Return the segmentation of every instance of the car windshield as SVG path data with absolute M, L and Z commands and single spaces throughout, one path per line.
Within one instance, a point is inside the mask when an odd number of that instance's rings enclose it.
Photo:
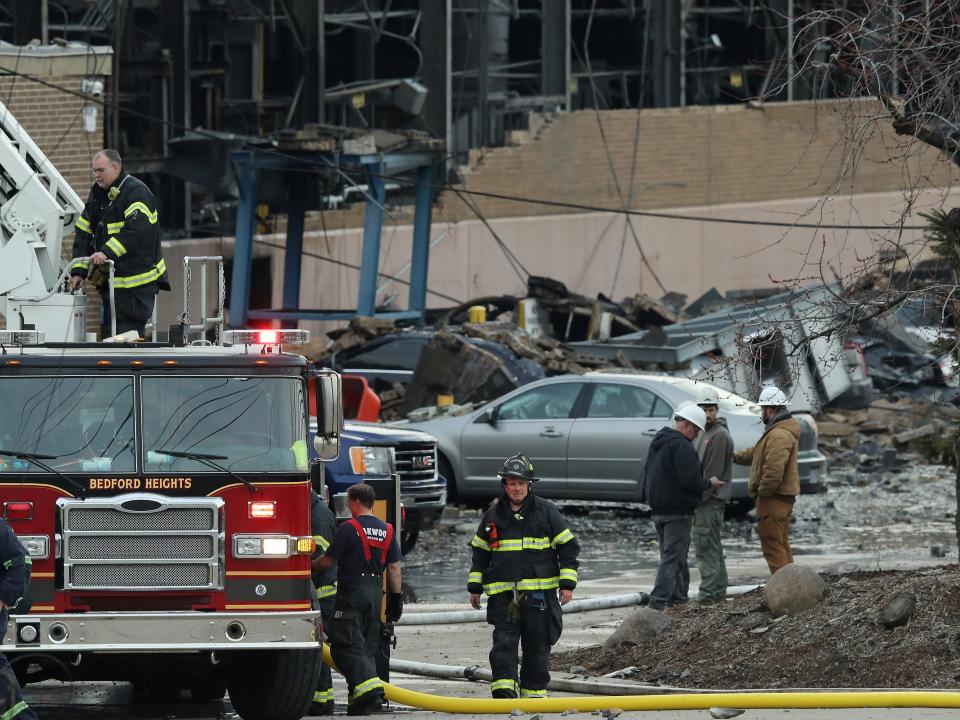
M 41 462 L 61 472 L 129 472 L 135 469 L 134 442 L 133 379 L 96 376 L 23 376 L 0 378 L 0 450 L 42 455 Z M 43 473 L 48 471 L 28 460 L 0 456 L 0 472 Z
M 215 472 L 209 461 L 235 471 L 293 472 L 307 470 L 304 384 L 297 378 L 255 377 L 165 377 L 142 378 L 143 410 L 144 466 L 146 471 Z M 162 452 L 166 450 L 182 454 L 208 455 L 207 462 L 199 458 L 174 457 Z

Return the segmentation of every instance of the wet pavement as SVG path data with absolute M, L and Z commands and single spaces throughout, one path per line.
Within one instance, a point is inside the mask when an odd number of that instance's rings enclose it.
M 953 471 L 948 468 L 921 466 L 900 471 L 864 473 L 842 468 L 832 470 L 824 494 L 800 496 L 790 534 L 797 561 L 827 572 L 904 568 L 957 563 L 957 551 L 954 530 L 955 497 Z M 582 545 L 580 598 L 650 588 L 657 564 L 657 547 L 649 513 L 641 506 L 623 507 L 608 503 L 603 508 L 563 502 L 561 507 Z M 193 703 L 185 692 L 180 701 L 169 703 L 136 703 L 129 683 L 46 683 L 27 687 L 26 697 L 44 720 L 112 718 L 207 720 L 236 718 L 228 701 Z M 419 603 L 435 604 L 428 610 L 466 608 L 465 579 L 469 564 L 469 543 L 479 518 L 477 510 L 449 514 L 438 528 L 422 535 L 420 544 L 404 563 L 404 582 Z M 450 664 L 485 664 L 490 629 L 483 623 L 455 626 L 438 641 L 437 628 L 400 628 L 397 658 Z M 766 572 L 751 519 L 729 519 L 723 530 L 731 585 L 765 580 Z M 619 623 L 618 612 L 581 613 L 582 620 L 568 622 L 558 650 L 596 643 Z M 403 676 L 396 681 L 406 688 L 454 696 L 486 696 L 486 685 Z M 960 717 L 958 711 L 822 711 L 804 711 L 803 717 L 840 718 Z M 647 718 L 689 718 L 709 716 L 703 711 L 642 713 Z M 796 716 L 797 710 L 748 711 L 748 718 Z M 402 709 L 403 717 L 434 718 L 440 714 Z M 335 688 L 341 697 L 346 693 L 338 676 Z M 410 602 L 407 612 L 427 611 Z M 337 715 L 344 715 L 346 709 L 338 706 Z

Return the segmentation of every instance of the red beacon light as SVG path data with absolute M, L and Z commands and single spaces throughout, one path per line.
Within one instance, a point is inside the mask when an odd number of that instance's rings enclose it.
M 272 329 L 227 330 L 223 334 L 224 343 L 230 345 L 257 345 L 265 347 L 270 346 L 280 346 L 284 344 L 302 344 L 308 342 L 310 335 L 309 331 L 297 329 L 282 329 L 276 330 Z

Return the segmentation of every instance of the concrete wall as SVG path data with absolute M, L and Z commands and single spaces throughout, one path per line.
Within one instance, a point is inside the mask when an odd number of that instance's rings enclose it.
M 570 289 L 592 297 L 600 291 L 617 299 L 637 293 L 660 297 L 665 289 L 686 294 L 691 301 L 713 286 L 722 291 L 778 285 L 786 288 L 853 276 L 875 266 L 880 252 L 893 249 L 897 241 L 911 259 L 923 252 L 920 230 L 836 230 L 740 225 L 646 217 L 633 219 L 649 268 L 628 233 L 622 250 L 624 218 L 607 213 L 584 213 L 576 215 L 493 219 L 491 223 L 498 236 L 531 273 L 551 276 L 566 283 Z M 478 220 L 433 225 L 428 287 L 436 293 L 428 296 L 428 305 L 442 308 L 483 295 L 524 294 L 525 282 L 514 272 L 488 230 Z M 898 193 L 874 193 L 827 201 L 812 198 L 759 203 L 673 209 L 668 212 L 680 215 L 713 218 L 857 224 L 896 224 L 905 201 Z M 355 306 L 359 272 L 343 265 L 360 265 L 361 229 L 306 234 L 304 248 L 301 307 L 343 308 Z M 412 227 L 405 225 L 384 228 L 380 271 L 407 280 Z M 958 199 L 933 188 L 914 196 L 911 224 L 923 224 L 916 212 Z M 274 306 L 281 306 L 283 251 L 259 244 L 255 253 L 272 257 Z M 378 303 L 395 296 L 398 307 L 407 308 L 407 286 L 381 277 Z M 232 254 L 232 241 L 221 239 L 190 242 L 190 253 Z M 176 266 L 179 242 L 164 246 L 169 265 Z M 283 237 L 262 236 L 262 242 L 283 245 Z M 306 322 L 300 326 L 318 331 L 330 327 Z M 175 306 L 181 305 L 179 292 L 174 295 Z

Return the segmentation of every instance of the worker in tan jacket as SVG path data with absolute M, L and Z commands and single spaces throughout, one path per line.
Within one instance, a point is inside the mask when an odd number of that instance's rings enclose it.
M 762 391 L 758 401 L 766 428 L 760 440 L 754 447 L 734 453 L 733 462 L 742 465 L 750 465 L 748 492 L 755 502 L 757 515 L 757 530 L 764 557 L 772 574 L 785 565 L 793 562 L 789 539 L 790 516 L 800 488 L 797 459 L 801 424 L 788 412 L 788 402 L 783 392 L 778 388 L 771 386 Z

